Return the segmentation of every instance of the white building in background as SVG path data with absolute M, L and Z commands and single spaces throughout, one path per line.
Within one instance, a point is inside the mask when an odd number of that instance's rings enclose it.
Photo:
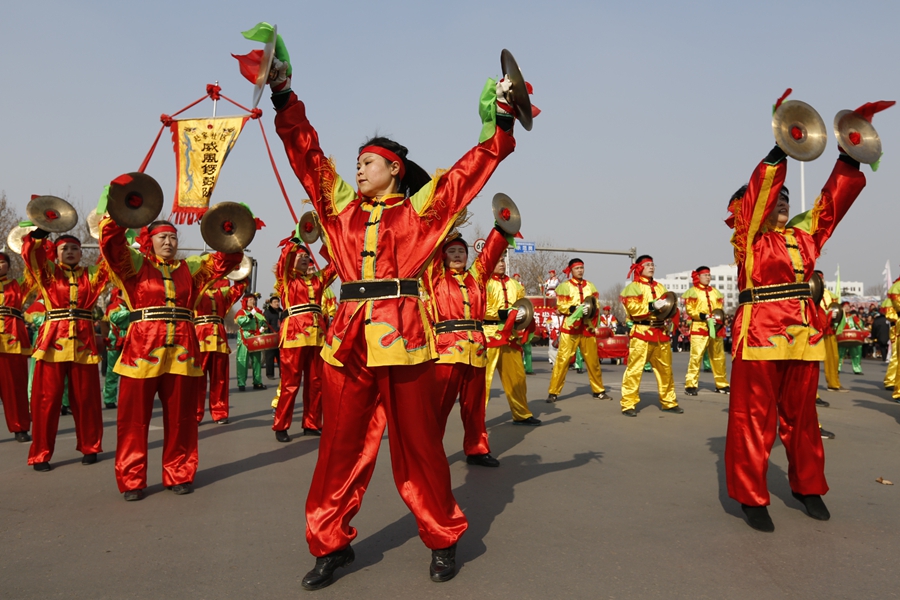
M 710 284 L 722 293 L 724 300 L 725 313 L 733 313 L 738 305 L 737 269 L 736 265 L 719 265 L 710 267 L 711 280 Z M 679 297 L 693 285 L 691 278 L 691 270 L 682 272 L 666 274 L 663 278 L 655 278 L 670 291 L 674 292 Z
M 726 313 L 733 314 L 737 307 L 739 291 L 737 283 L 737 265 L 719 265 L 710 268 L 711 280 L 710 284 L 723 294 Z M 674 292 L 679 297 L 692 286 L 691 271 L 675 272 L 656 279 L 670 291 Z M 841 281 L 842 298 L 863 296 L 865 287 L 864 282 L 856 281 Z M 825 281 L 826 287 L 830 290 L 835 290 L 836 281 Z

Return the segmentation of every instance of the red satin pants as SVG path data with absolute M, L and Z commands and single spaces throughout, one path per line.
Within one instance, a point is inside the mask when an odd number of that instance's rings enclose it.
M 806 495 L 824 495 L 828 490 L 824 472 L 824 451 L 819 430 L 815 403 L 819 374 L 819 363 L 798 360 L 760 361 L 746 361 L 736 357 L 732 363 L 730 403 L 725 455 L 726 477 L 729 496 L 741 503 L 752 506 L 764 506 L 770 503 L 766 480 L 769 456 L 774 442 L 777 428 L 788 459 L 789 467 L 788 474 L 790 487 L 795 492 Z
M 206 401 L 207 379 L 209 382 L 209 409 L 212 420 L 217 421 L 228 418 L 229 414 L 229 355 L 221 352 L 201 352 L 201 366 L 205 375 L 199 380 L 197 422 L 201 422 L 204 415 Z
M 27 390 L 28 386 L 28 356 L 20 354 L 0 353 L 0 399 L 2 403 L 7 426 L 10 433 L 25 432 L 30 431 L 31 419 L 29 411 Z
M 119 492 L 147 488 L 147 466 L 148 430 L 153 410 L 154 398 L 158 394 L 162 404 L 164 433 L 163 450 L 163 484 L 167 487 L 192 482 L 198 466 L 198 426 L 196 418 L 197 404 L 196 396 L 202 378 L 170 374 L 166 374 L 155 378 L 139 379 L 122 376 L 120 380 L 115 471 Z
M 320 557 L 348 546 L 358 533 L 349 523 L 358 511 L 372 474 L 384 429 L 387 424 L 394 482 L 401 496 L 415 517 L 421 539 L 429 549 L 440 549 L 454 545 L 467 527 L 467 521 L 452 495 L 449 467 L 443 448 L 435 401 L 431 400 L 437 394 L 433 363 L 398 366 L 366 367 L 364 353 L 352 354 L 340 368 L 324 364 L 324 385 L 329 392 L 323 399 L 325 428 L 320 442 L 318 458 L 306 504 L 307 538 L 312 555 Z
M 100 382 L 98 365 L 69 362 L 49 362 L 36 359 L 32 387 L 31 408 L 33 424 L 32 431 L 33 440 L 29 451 L 28 464 L 50 461 L 54 451 L 59 422 L 63 391 L 67 376 L 69 383 L 69 399 L 76 432 L 76 450 L 84 455 L 102 452 L 101 444 L 103 431 Z
M 490 450 L 485 423 L 485 368 L 478 368 L 464 363 L 446 364 L 437 363 L 435 367 L 438 394 L 434 397 L 440 401 L 439 414 L 439 422 L 442 438 L 446 428 L 447 422 L 455 402 L 459 397 L 460 413 L 464 428 L 463 448 L 466 456 L 489 454 Z
M 276 431 L 284 431 L 291 427 L 296 398 L 302 379 L 303 383 L 303 429 L 322 429 L 322 367 L 325 363 L 321 358 L 321 346 L 305 346 L 294 348 L 280 348 L 281 391 L 278 399 L 275 417 L 272 429 Z

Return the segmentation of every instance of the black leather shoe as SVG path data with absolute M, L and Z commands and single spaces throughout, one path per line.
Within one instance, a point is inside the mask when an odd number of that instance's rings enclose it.
M 809 516 L 817 520 L 826 521 L 830 519 L 830 513 L 824 503 L 820 495 L 804 495 L 792 491 L 792 496 L 796 499 L 803 503 Z
M 184 483 L 171 486 L 169 489 L 176 495 L 185 495 L 193 493 L 193 485 L 190 483 Z
M 117 403 L 113 402 L 114 403 L 105 403 L 104 406 L 105 409 L 116 409 L 117 407 Z
M 246 387 L 243 385 L 239 385 L 238 387 L 238 391 L 242 392 L 246 391 Z
M 716 389 L 716 393 L 723 394 L 730 394 L 730 387 L 728 386 L 724 386 L 726 387 Z
M 605 400 L 613 400 L 613 398 L 604 391 L 602 392 L 592 394 L 594 399 Z
M 546 400 L 547 403 L 554 403 L 558 400 L 558 395 L 556 394 L 549 394 L 547 399 Z
M 489 454 L 475 455 L 469 455 L 466 459 L 467 464 L 488 467 L 499 467 L 500 463 L 497 459 L 493 457 Z
M 579 374 L 583 374 L 585 372 L 584 369 L 576 369 L 576 373 Z
M 822 439 L 835 439 L 836 435 L 832 432 L 825 430 L 820 426 L 819 429 L 820 435 Z
M 283 442 L 283 443 L 291 441 L 291 437 L 287 432 L 287 430 L 275 430 L 275 437 L 278 442 Z
M 61 415 L 65 416 L 70 414 L 70 410 L 68 406 L 62 405 L 61 408 Z
M 40 472 L 49 472 L 52 468 L 48 460 L 44 462 L 37 462 L 33 464 L 33 470 Z
M 773 532 L 775 528 L 766 506 L 750 506 L 741 504 L 742 511 L 745 513 L 749 526 L 754 529 L 763 532 Z
M 27 431 L 15 432 L 15 441 L 20 443 L 27 442 L 31 441 L 31 437 Z
M 528 426 L 537 426 L 541 424 L 541 421 L 532 416 L 528 418 L 523 420 L 513 420 L 513 425 Z
M 623 411 L 622 412 L 623 415 L 629 417 L 636 417 L 637 415 L 636 411 L 633 409 L 627 409 Z
M 456 555 L 456 543 L 448 548 L 437 550 L 432 550 L 432 558 L 429 571 L 431 580 L 435 582 L 444 582 L 453 578 L 456 574 L 455 553 Z
M 830 403 L 821 399 L 821 398 L 817 397 L 815 402 L 816 406 L 821 407 L 829 407 Z
M 135 490 L 129 490 L 124 492 L 123 496 L 124 500 L 128 502 L 137 501 L 144 499 L 145 495 L 143 489 L 139 489 Z
M 229 418 L 227 418 L 227 417 L 214 422 L 217 424 L 224 425 L 224 424 L 228 424 L 230 423 Z
M 267 385 L 260 383 L 258 384 L 254 383 L 253 385 L 253 389 L 256 390 L 263 390 L 267 389 Z
M 91 453 L 89 454 L 84 454 L 81 463 L 83 465 L 91 465 L 96 463 L 98 459 L 96 453 Z
M 301 583 L 302 587 L 307 590 L 316 590 L 329 586 L 334 580 L 334 573 L 338 567 L 346 567 L 353 563 L 355 556 L 353 549 L 349 545 L 347 548 L 334 552 L 323 557 L 317 557 L 314 568 L 305 575 Z
M 303 431 L 303 435 L 306 436 L 321 436 L 322 432 L 318 429 L 310 428 L 304 428 Z
M 690 387 L 690 388 L 686 387 L 685 389 L 685 393 L 690 396 L 697 396 L 698 394 L 698 388 L 694 387 Z
M 662 408 L 661 410 L 664 412 L 672 413 L 676 414 L 680 414 L 684 413 L 684 411 L 681 407 L 676 405 L 676 406 L 668 408 Z

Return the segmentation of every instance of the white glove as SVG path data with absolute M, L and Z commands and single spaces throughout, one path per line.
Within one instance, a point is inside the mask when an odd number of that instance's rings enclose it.
M 505 77 L 498 81 L 496 85 L 497 107 L 497 111 L 498 115 L 503 115 L 514 116 L 511 109 L 511 102 L 509 94 L 512 88 L 512 82 Z
M 592 316 L 591 313 L 591 305 L 588 303 L 583 303 L 582 306 L 583 317 L 587 318 Z
M 523 308 L 521 308 L 521 307 L 517 309 L 517 313 L 515 321 L 517 322 L 521 322 L 525 319 L 527 315 L 527 311 Z
M 287 73 L 288 63 L 280 61 L 277 57 L 273 57 L 273 59 L 269 74 L 268 83 L 272 92 L 277 92 L 282 91 L 291 87 L 291 80 Z

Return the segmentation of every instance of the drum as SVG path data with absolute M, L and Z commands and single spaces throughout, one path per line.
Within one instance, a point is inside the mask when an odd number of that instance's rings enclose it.
M 596 337 L 603 339 L 609 338 L 614 335 L 612 328 L 608 327 L 598 327 Z
M 598 355 L 600 359 L 627 359 L 629 347 L 629 336 L 625 335 L 614 335 L 604 338 L 598 337 L 597 341 L 598 347 Z
M 869 335 L 868 331 L 845 328 L 844 331 L 836 336 L 836 340 L 839 347 L 846 347 L 848 348 L 862 345 L 865 340 Z
M 274 349 L 278 346 L 278 334 L 274 333 L 268 333 L 255 336 L 249 336 L 244 338 L 244 342 L 249 352 L 256 352 Z

